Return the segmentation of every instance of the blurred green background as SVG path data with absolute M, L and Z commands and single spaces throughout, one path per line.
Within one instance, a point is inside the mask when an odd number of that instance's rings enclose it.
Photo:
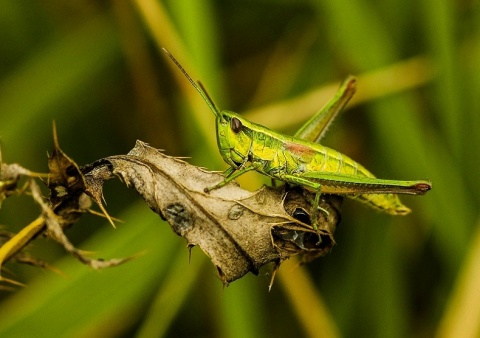
M 406 197 L 402 200 L 414 211 L 406 217 L 393 217 L 377 213 L 354 202 L 344 201 L 342 222 L 336 232 L 337 245 L 329 255 L 300 268 L 293 260 L 281 268 L 272 292 L 268 292 L 268 269 L 256 277 L 250 274 L 223 289 L 210 262 L 198 248 L 193 249 L 190 264 L 185 241 L 174 234 L 168 225 L 146 207 L 135 193 L 114 180 L 106 183 L 105 194 L 110 214 L 125 221 L 113 229 L 99 217 L 87 216 L 66 233 L 78 247 L 102 258 L 123 257 L 147 250 L 145 255 L 122 266 L 94 272 L 63 252 L 54 242 L 39 238 L 28 248 L 31 253 L 55 265 L 64 275 L 9 263 L 7 269 L 28 286 L 14 292 L 0 292 L 0 337 L 286 337 L 290 336 L 347 337 L 480 337 L 480 237 L 479 233 L 480 171 L 480 2 L 476 0 L 334 0 L 272 1 L 208 0 L 132 1 L 4 1 L 0 2 L 0 138 L 3 161 L 46 172 L 46 151 L 52 149 L 52 120 L 56 121 L 61 148 L 80 165 L 111 155 L 127 153 L 138 138 L 175 156 L 190 156 L 189 162 L 215 170 L 226 169 L 215 147 L 213 115 L 160 49 L 161 45 L 171 51 L 195 79 L 201 79 L 220 108 L 246 113 L 249 119 L 290 134 L 327 101 L 346 74 L 359 76 L 358 93 L 346 113 L 340 116 L 323 143 L 353 157 L 381 178 L 433 180 L 433 190 L 423 197 Z M 6 200 L 0 211 L 0 224 L 15 233 L 34 219 L 40 210 L 27 195 Z M 260 175 L 254 173 L 240 181 L 245 188 L 254 189 L 261 185 Z

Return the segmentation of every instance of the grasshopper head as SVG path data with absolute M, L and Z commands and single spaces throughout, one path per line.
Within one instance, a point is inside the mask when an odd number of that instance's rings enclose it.
M 249 122 L 234 112 L 224 110 L 216 114 L 216 120 L 217 142 L 220 152 L 225 162 L 234 168 L 238 168 L 244 164 L 248 159 L 248 155 L 252 145 L 252 139 L 249 127 L 247 127 Z

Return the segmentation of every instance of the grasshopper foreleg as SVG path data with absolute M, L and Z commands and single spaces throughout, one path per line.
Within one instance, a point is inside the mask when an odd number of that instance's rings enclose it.
M 211 191 L 222 187 L 229 183 L 231 181 L 249 171 L 253 170 L 255 168 L 252 166 L 248 166 L 237 170 L 238 169 L 232 167 L 228 168 L 223 174 L 224 176 L 224 180 L 219 183 L 215 185 L 210 187 L 207 187 L 203 190 L 207 193 Z

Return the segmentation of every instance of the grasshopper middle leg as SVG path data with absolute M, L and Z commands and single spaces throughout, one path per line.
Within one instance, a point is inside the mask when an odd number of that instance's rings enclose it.
M 318 230 L 318 214 L 319 210 L 325 212 L 328 218 L 330 212 L 320 207 L 320 199 L 322 194 L 321 189 L 321 184 L 317 182 L 297 176 L 285 174 L 287 175 L 282 175 L 282 179 L 294 184 L 305 187 L 310 188 L 309 190 L 316 192 L 315 197 L 312 203 L 312 207 L 310 216 L 311 220 L 311 224 L 314 230 Z

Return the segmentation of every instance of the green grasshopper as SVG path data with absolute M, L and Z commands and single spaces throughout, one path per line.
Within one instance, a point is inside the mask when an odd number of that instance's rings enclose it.
M 186 71 L 168 51 L 163 49 L 202 97 L 216 118 L 216 126 L 217 142 L 220 153 L 226 163 L 231 166 L 224 172 L 224 180 L 214 186 L 206 188 L 206 192 L 222 187 L 246 172 L 253 170 L 277 180 L 302 187 L 308 191 L 315 193 L 315 198 L 312 204 L 311 222 L 314 229 L 318 230 L 317 219 L 321 194 L 331 194 L 344 195 L 364 203 L 373 208 L 395 215 L 407 215 L 411 210 L 403 205 L 396 194 L 405 194 L 422 195 L 431 189 L 431 182 L 422 180 L 408 181 L 378 179 L 360 164 L 339 152 L 321 145 L 318 143 L 335 117 L 345 106 L 355 92 L 356 81 L 355 77 L 348 77 L 342 84 L 336 95 L 318 112 L 300 128 L 293 137 L 281 134 L 247 120 L 237 113 L 218 109 L 200 82 L 195 83 Z

